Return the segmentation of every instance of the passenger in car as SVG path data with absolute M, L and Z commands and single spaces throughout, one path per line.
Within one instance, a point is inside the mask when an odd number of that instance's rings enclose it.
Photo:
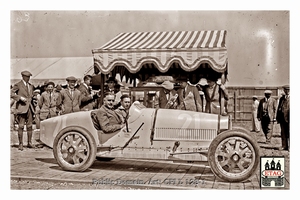
M 168 81 L 164 81 L 161 85 L 164 89 L 161 91 L 157 91 L 155 95 L 155 108 L 163 108 L 172 109 L 176 109 L 178 105 L 178 95 L 176 90 L 174 90 L 174 85 L 172 82 Z
M 96 110 L 96 115 L 100 125 L 101 131 L 103 131 L 105 133 L 112 133 L 117 131 L 121 129 L 125 126 L 122 115 L 114 110 L 114 106 L 115 96 L 113 93 L 108 92 L 104 94 L 104 98 L 103 100 L 104 102 L 100 109 Z
M 122 117 L 123 122 L 126 122 L 127 118 L 128 120 L 129 114 L 129 109 L 131 104 L 131 100 L 129 95 L 127 94 L 125 94 L 121 96 L 120 106 L 116 109 L 116 113 L 117 111 L 123 118 Z

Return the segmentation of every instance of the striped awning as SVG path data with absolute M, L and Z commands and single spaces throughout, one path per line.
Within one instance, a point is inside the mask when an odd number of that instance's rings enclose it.
M 189 72 L 196 70 L 202 63 L 206 63 L 214 70 L 221 73 L 225 72 L 227 68 L 227 50 L 225 42 L 226 34 L 226 30 L 216 30 L 212 31 L 180 31 L 158 32 L 139 32 L 121 33 L 99 48 L 92 50 L 94 61 L 94 65 L 99 69 L 101 73 L 106 74 L 110 73 L 116 66 L 124 66 L 132 73 L 136 73 L 141 69 L 144 64 L 153 64 L 159 71 L 163 73 L 167 72 L 173 63 L 178 63 L 183 70 Z

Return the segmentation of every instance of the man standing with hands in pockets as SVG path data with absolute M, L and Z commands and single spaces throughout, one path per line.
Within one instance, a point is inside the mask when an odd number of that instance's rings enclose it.
M 289 85 L 285 85 L 284 87 L 283 85 L 284 95 L 280 98 L 278 106 L 276 120 L 277 118 L 277 123 L 280 123 L 281 130 L 281 134 L 282 148 L 281 146 L 280 150 L 289 150 L 289 140 L 290 132 L 289 128 L 290 116 L 290 89 Z
M 22 151 L 23 151 L 23 130 L 26 122 L 26 127 L 28 139 L 27 141 L 28 141 L 27 147 L 29 148 L 33 148 L 32 141 L 31 143 L 32 137 L 32 125 L 34 109 L 32 104 L 32 100 L 34 88 L 29 82 L 30 78 L 33 75 L 28 71 L 22 71 L 21 73 L 22 77 L 21 81 L 15 84 L 11 90 L 11 98 L 13 98 L 16 102 L 16 113 L 18 120 L 18 136 L 19 144 L 18 149 Z
M 268 90 L 265 90 L 264 95 L 265 93 L 265 98 L 261 99 L 259 103 L 257 115 L 258 120 L 261 121 L 261 127 L 266 138 L 266 144 L 271 144 L 271 140 L 273 132 L 274 121 L 276 121 L 276 113 L 277 103 L 275 99 L 271 97 L 272 91 Z

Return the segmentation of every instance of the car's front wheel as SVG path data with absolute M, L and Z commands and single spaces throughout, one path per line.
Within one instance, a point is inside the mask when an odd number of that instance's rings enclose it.
M 259 163 L 259 148 L 255 140 L 250 135 L 239 131 L 234 130 L 230 131 L 227 131 L 218 135 L 212 142 L 209 148 L 208 159 L 211 169 L 216 176 L 224 180 L 231 182 L 236 182 L 245 180 L 255 173 Z
M 53 146 L 53 150 L 54 156 L 59 165 L 63 170 L 70 171 L 84 171 L 92 165 L 95 160 L 97 151 L 96 144 L 94 137 L 85 129 L 80 127 L 67 127 L 61 131 L 55 138 Z

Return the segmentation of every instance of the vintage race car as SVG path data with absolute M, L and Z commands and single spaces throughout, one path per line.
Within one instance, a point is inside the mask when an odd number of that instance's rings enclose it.
M 209 164 L 213 173 L 221 179 L 231 182 L 242 181 L 249 178 L 254 173 L 258 166 L 259 160 L 259 149 L 257 144 L 253 137 L 243 128 L 233 128 L 232 125 L 231 117 L 199 112 L 168 109 L 159 109 L 147 108 L 138 102 L 134 102 L 130 108 L 127 126 L 117 132 L 106 134 L 99 130 L 99 125 L 95 115 L 96 110 L 90 111 L 83 111 L 55 117 L 42 121 L 40 131 L 40 140 L 48 146 L 53 148 L 54 157 L 61 168 L 68 171 L 84 171 L 90 167 L 96 159 L 103 158 L 111 159 L 115 158 L 150 159 L 161 159 L 173 161 L 202 161 Z

